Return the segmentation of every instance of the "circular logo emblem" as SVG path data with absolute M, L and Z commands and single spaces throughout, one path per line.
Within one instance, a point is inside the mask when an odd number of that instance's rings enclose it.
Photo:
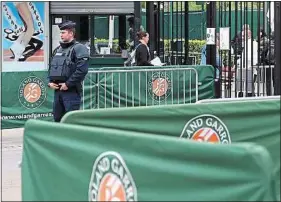
M 201 115 L 194 118 L 189 121 L 186 124 L 184 128 L 180 137 L 183 138 L 187 138 L 201 142 L 220 143 L 224 144 L 228 144 L 231 143 L 229 132 L 225 124 L 217 117 L 213 115 L 205 114 L 207 115 Z
M 121 155 L 115 152 L 109 151 L 111 152 L 105 152 L 99 155 L 94 164 L 93 168 L 90 182 L 88 195 L 89 201 L 137 201 L 137 192 L 135 184 L 133 179 Z
M 152 78 L 149 83 L 149 93 L 154 100 L 160 102 L 164 100 L 170 95 L 171 91 L 171 81 L 167 73 L 165 75 L 165 72 L 157 72 L 152 75 Z
M 19 87 L 19 100 L 21 104 L 25 107 L 29 109 L 33 109 L 38 107 L 45 101 L 46 97 L 46 87 L 43 81 L 39 78 L 34 76 L 30 76 L 30 77 L 25 78 L 21 83 Z

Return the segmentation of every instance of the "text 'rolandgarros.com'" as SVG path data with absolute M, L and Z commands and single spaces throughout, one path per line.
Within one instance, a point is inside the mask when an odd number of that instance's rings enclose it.
M 34 119 L 47 117 L 51 117 L 54 115 L 51 113 L 32 113 L 28 114 L 23 114 L 15 115 L 1 116 L 1 120 L 19 120 L 30 119 Z

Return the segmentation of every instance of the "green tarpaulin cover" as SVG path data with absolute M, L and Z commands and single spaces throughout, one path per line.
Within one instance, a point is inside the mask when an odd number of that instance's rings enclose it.
M 243 201 L 265 201 L 276 200 L 273 186 L 272 161 L 270 155 L 264 147 L 250 143 L 234 144 L 229 145 L 221 144 L 198 143 L 193 141 L 184 141 L 171 137 L 120 130 L 81 126 L 59 123 L 53 123 L 36 120 L 30 120 L 25 124 L 22 170 L 22 199 L 30 201 L 86 201 L 90 200 L 109 201 L 113 200 L 126 201 L 156 201 L 170 201 L 174 200 L 197 201 L 207 200 L 212 201 L 224 200 Z
M 179 137 L 201 141 L 218 142 L 227 144 L 238 142 L 253 142 L 267 148 L 270 153 L 274 163 L 274 169 L 276 176 L 276 192 L 280 200 L 280 99 L 273 100 L 257 100 L 234 102 L 199 104 L 175 105 L 164 106 L 142 107 L 117 109 L 99 110 L 89 110 L 72 112 L 63 117 L 62 122 L 73 124 L 125 130 L 136 132 L 148 133 L 171 136 L 179 138 Z

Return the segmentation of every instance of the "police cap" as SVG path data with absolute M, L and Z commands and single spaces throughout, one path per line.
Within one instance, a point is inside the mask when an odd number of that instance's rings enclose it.
M 60 30 L 69 29 L 75 28 L 76 24 L 75 22 L 71 21 L 66 21 L 64 22 L 63 22 L 58 25 Z

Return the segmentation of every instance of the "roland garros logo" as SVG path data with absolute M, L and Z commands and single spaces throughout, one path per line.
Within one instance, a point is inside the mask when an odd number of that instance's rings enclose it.
M 34 76 L 30 76 L 30 77 L 25 78 L 21 83 L 19 87 L 19 91 L 18 95 L 20 103 L 26 108 L 31 109 L 37 108 L 38 107 L 45 101 L 46 97 L 46 86 L 43 81 L 39 78 Z
M 149 92 L 151 96 L 155 101 L 159 101 L 160 102 L 164 100 L 170 95 L 171 91 L 171 80 L 167 73 L 163 72 L 157 72 L 152 75 L 152 79 L 149 82 Z
M 200 142 L 204 142 L 217 143 L 227 144 L 231 143 L 229 132 L 225 124 L 217 117 L 213 115 L 205 114 L 196 117 L 187 122 L 182 132 L 180 137 L 182 138 L 186 138 L 195 140 Z
M 137 201 L 137 192 L 135 184 L 133 179 L 121 155 L 115 152 L 109 151 L 110 152 L 105 152 L 100 155 L 96 160 L 93 167 L 92 172 L 91 178 L 89 186 L 88 197 L 89 201 Z

